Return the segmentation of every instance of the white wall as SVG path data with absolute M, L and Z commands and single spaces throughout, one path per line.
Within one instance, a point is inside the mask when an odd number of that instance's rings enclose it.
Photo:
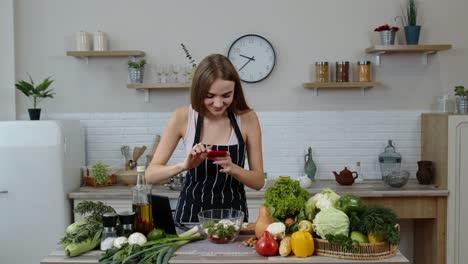
M 15 90 L 14 86 L 15 80 L 14 33 L 14 0 L 5 0 L 0 2 L 0 54 L 0 121 L 5 120 L 13 120 L 16 118 L 15 103 Z
M 91 32 L 102 30 L 110 35 L 110 49 L 140 49 L 145 51 L 149 62 L 146 81 L 154 81 L 155 75 L 153 66 L 158 63 L 185 63 L 185 57 L 179 43 L 185 43 L 197 61 L 214 52 L 226 54 L 231 42 L 245 33 L 256 33 L 264 36 L 272 42 L 277 54 L 277 64 L 271 76 L 261 83 L 244 85 L 248 101 L 256 110 L 263 111 L 367 110 L 429 110 L 435 99 L 447 89 L 451 94 L 453 85 L 466 82 L 467 78 L 465 63 L 468 59 L 466 52 L 467 36 L 463 34 L 467 20 L 464 11 L 467 4 L 462 0 L 449 0 L 445 1 L 429 0 L 419 1 L 422 26 L 421 44 L 454 44 L 454 50 L 441 52 L 430 57 L 428 66 L 422 66 L 419 55 L 405 55 L 385 56 L 381 67 L 374 67 L 376 80 L 381 81 L 385 86 L 371 89 L 362 97 L 359 90 L 344 90 L 324 91 L 317 97 L 313 96 L 313 91 L 302 88 L 301 84 L 312 80 L 312 64 L 319 60 L 335 61 L 346 60 L 353 62 L 364 58 L 373 60 L 373 55 L 365 54 L 364 49 L 370 46 L 376 38 L 375 27 L 384 23 L 393 23 L 393 18 L 400 14 L 400 5 L 404 0 L 377 1 L 373 0 L 285 1 L 275 0 L 241 1 L 234 2 L 209 0 L 191 1 L 138 1 L 112 0 L 94 1 L 18 0 L 16 14 L 17 78 L 25 78 L 28 71 L 36 79 L 42 79 L 52 74 L 55 79 L 56 98 L 42 103 L 45 112 L 138 112 L 171 111 L 188 101 L 188 91 L 152 91 L 149 104 L 143 101 L 144 93 L 125 88 L 127 79 L 126 58 L 102 59 L 91 59 L 88 65 L 84 60 L 64 56 L 66 51 L 74 49 L 74 33 L 80 30 Z M 18 113 L 24 113 L 31 103 L 23 96 L 18 96 Z

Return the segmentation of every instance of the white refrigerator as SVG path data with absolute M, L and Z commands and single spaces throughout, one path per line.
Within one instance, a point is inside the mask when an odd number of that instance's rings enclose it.
M 72 221 L 72 206 L 67 194 L 79 187 L 81 178 L 80 169 L 85 164 L 85 147 L 84 132 L 79 121 L 13 121 L 9 122 L 0 122 L 0 264 L 29 264 L 38 263 L 58 246 L 58 242 L 64 234 L 66 228 Z

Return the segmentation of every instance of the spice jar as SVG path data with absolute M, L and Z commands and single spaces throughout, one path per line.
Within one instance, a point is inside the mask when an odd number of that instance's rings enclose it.
M 321 83 L 325 82 L 329 82 L 329 71 L 328 62 L 324 61 L 320 61 L 322 62 L 316 62 L 315 65 L 316 68 L 315 69 L 316 82 L 321 82 Z
M 339 61 L 341 62 L 336 62 L 336 68 L 335 66 L 336 72 L 336 82 L 349 82 L 349 62 L 347 61 Z
M 370 82 L 371 80 L 371 62 L 369 61 L 359 61 L 357 62 L 358 74 L 358 81 L 361 82 Z

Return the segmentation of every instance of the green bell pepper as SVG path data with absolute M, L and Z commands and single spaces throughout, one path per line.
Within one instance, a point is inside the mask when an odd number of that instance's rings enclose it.
M 359 212 L 363 210 L 364 209 L 364 205 L 362 201 L 359 197 L 351 195 L 344 195 L 338 199 L 334 205 L 335 208 L 344 212 L 344 213 L 348 214 L 352 212 Z

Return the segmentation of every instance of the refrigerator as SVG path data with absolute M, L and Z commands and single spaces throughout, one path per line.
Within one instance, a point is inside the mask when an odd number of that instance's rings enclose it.
M 79 121 L 14 121 L 0 122 L 0 264 L 21 264 L 38 263 L 52 251 L 58 247 L 58 243 L 65 232 L 66 227 L 72 223 L 72 208 L 71 201 L 67 198 L 68 193 L 79 188 L 81 181 L 80 169 L 85 163 L 85 147 L 84 132 Z

